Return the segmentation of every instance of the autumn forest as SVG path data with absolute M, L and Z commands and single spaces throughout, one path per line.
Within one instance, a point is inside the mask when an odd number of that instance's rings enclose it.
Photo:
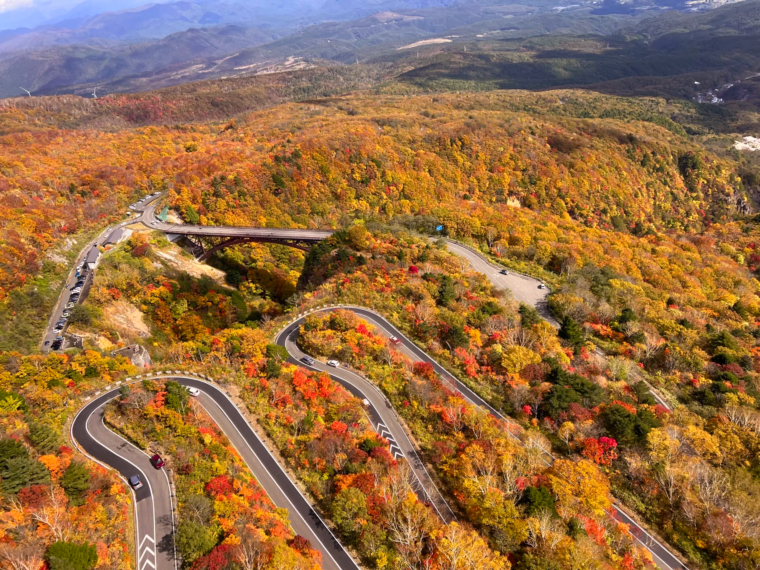
M 233 106 L 234 81 L 218 100 L 198 92 L 164 91 L 78 102 L 73 96 L 8 100 L 0 104 L 0 566 L 12 570 L 139 569 L 134 490 L 118 473 L 90 459 L 71 437 L 72 421 L 92 396 L 116 390 L 103 409 L 103 425 L 147 455 L 160 454 L 171 482 L 178 567 L 188 570 L 268 570 L 332 568 L 317 544 L 295 531 L 290 510 L 269 497 L 235 438 L 214 420 L 208 404 L 170 376 L 135 378 L 156 370 L 186 371 L 214 378 L 359 568 L 393 570 L 637 570 L 665 567 L 612 510 L 619 508 L 691 570 L 750 570 L 760 568 L 760 168 L 754 157 L 729 150 L 720 137 L 697 134 L 684 126 L 685 108 L 657 98 L 622 98 L 581 91 L 402 92 L 399 86 L 365 89 L 356 77 L 347 95 L 299 92 L 300 82 L 267 77 L 254 93 L 246 82 Z M 41 341 L 66 279 L 86 245 L 107 228 L 124 221 L 130 204 L 155 193 L 170 224 L 333 230 L 332 236 L 304 250 L 277 243 L 242 243 L 198 261 L 193 245 L 135 220 L 122 241 L 102 248 L 83 301 L 71 310 L 67 333 L 77 344 L 53 351 Z M 365 401 L 336 377 L 290 357 L 293 349 L 363 378 L 381 397 L 418 454 L 420 466 L 394 452 Z M 449 249 L 447 239 L 463 243 L 487 266 L 546 287 L 547 303 L 530 303 Z M 423 467 L 440 499 L 432 501 L 414 482 Z M 290 349 L 277 335 L 301 316 Z M 125 347 L 143 346 L 150 362 L 137 362 Z M 491 410 L 465 395 L 449 378 L 475 393 Z M 371 307 L 377 320 L 350 309 Z M 387 334 L 386 321 L 403 339 Z

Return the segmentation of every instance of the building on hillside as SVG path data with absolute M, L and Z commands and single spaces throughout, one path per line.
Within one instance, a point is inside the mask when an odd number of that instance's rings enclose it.
M 131 231 L 125 229 L 120 227 L 111 232 L 104 242 L 104 246 L 114 246 L 116 245 L 131 235 Z
M 152 360 L 147 350 L 142 345 L 135 345 L 129 346 L 113 352 L 110 354 L 113 356 L 119 355 L 128 358 L 133 365 L 142 368 L 148 368 L 152 366 Z
M 89 270 L 93 270 L 96 266 L 99 260 L 100 256 L 100 252 L 97 246 L 93 246 L 91 250 L 88 253 L 85 259 L 85 263 Z

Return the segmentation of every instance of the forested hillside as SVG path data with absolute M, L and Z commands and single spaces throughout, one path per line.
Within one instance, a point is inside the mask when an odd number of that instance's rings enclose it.
M 358 76 L 329 72 L 311 99 L 268 107 L 267 95 L 279 101 L 303 98 L 297 81 L 280 77 L 245 85 L 247 100 L 215 94 L 210 85 L 92 102 L 66 98 L 16 102 L 0 108 L 0 320 L 0 411 L 1 556 L 25 554 L 34 564 L 72 547 L 100 568 L 119 568 L 130 562 L 129 498 L 123 485 L 66 446 L 67 423 L 88 395 L 136 371 L 112 351 L 136 343 L 148 349 L 154 363 L 213 375 L 257 425 L 338 536 L 368 568 L 442 568 L 460 550 L 492 570 L 642 569 L 652 567 L 647 555 L 606 511 L 616 498 L 695 569 L 746 570 L 758 565 L 760 339 L 760 237 L 756 214 L 760 175 L 753 164 L 683 127 L 698 111 L 659 99 L 626 99 L 576 91 L 390 95 L 371 92 L 330 98 L 330 79 L 356 81 Z M 316 568 L 320 557 L 309 543 L 289 530 L 223 434 L 177 383 L 150 380 L 123 388 L 105 413 L 108 424 L 145 450 L 160 451 L 173 468 L 179 504 L 178 548 L 190 570 L 233 567 L 253 548 L 263 568 Z M 250 244 L 228 248 L 203 264 L 159 233 L 135 223 L 125 242 L 104 250 L 85 303 L 72 312 L 71 325 L 84 347 L 45 357 L 33 354 L 63 276 L 86 240 L 117 220 L 133 200 L 158 190 L 176 218 L 191 224 L 334 229 L 334 236 L 303 253 L 280 245 Z M 315 357 L 337 359 L 375 384 L 394 406 L 459 522 L 444 523 L 409 484 L 406 468 L 372 429 L 361 402 L 327 376 L 292 365 L 273 338 L 296 314 L 327 303 L 369 305 L 509 419 L 502 422 L 468 403 L 427 365 L 413 362 L 371 324 L 348 311 L 308 316 L 299 331 L 299 347 Z M 538 277 L 552 287 L 548 306 L 560 329 L 445 249 L 441 236 L 463 240 L 496 263 Z M 94 532 L 85 535 L 83 520 L 97 520 Z
M 71 246 L 70 238 L 119 219 L 121 210 L 140 195 L 171 188 L 173 204 L 188 221 L 248 225 L 338 227 L 347 215 L 388 220 L 399 214 L 422 215 L 448 203 L 455 212 L 463 205 L 495 204 L 566 216 L 588 226 L 642 234 L 650 228 L 701 230 L 734 214 L 751 213 L 748 189 L 737 166 L 708 153 L 683 136 L 679 126 L 663 116 L 656 100 L 637 103 L 574 92 L 545 94 L 537 105 L 534 96 L 522 93 L 373 99 L 359 97 L 298 104 L 261 112 L 223 124 L 109 130 L 98 135 L 100 145 L 91 145 L 97 102 L 87 102 L 73 109 L 51 100 L 48 105 L 5 107 L 1 119 L 4 129 L 0 185 L 4 190 L 4 255 L 0 285 L 5 296 L 47 269 L 52 272 Z M 145 99 L 108 100 L 101 112 L 120 112 L 125 120 L 151 109 L 155 120 L 164 115 L 164 107 L 184 115 L 191 98 L 178 103 L 155 96 L 155 108 Z M 86 115 L 89 129 L 60 130 L 68 124 L 76 124 Z M 28 311 L 21 299 L 14 311 Z M 591 122 L 590 117 L 616 117 Z M 39 279 L 33 287 L 45 288 Z

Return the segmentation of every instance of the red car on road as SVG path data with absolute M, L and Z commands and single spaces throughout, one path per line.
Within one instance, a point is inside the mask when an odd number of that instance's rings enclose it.
M 153 466 L 157 469 L 161 469 L 165 464 L 161 457 L 157 454 L 156 454 L 151 457 L 150 461 Z
M 401 344 L 401 340 L 395 336 L 391 336 L 389 340 L 394 345 L 399 345 Z

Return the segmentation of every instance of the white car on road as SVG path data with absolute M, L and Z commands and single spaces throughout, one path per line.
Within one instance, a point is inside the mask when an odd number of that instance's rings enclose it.
M 335 367 L 337 368 L 340 367 L 340 362 L 336 360 L 328 360 L 327 363 L 328 366 Z
M 200 395 L 200 390 L 197 388 L 193 387 L 189 387 L 187 388 L 190 395 L 196 397 Z

